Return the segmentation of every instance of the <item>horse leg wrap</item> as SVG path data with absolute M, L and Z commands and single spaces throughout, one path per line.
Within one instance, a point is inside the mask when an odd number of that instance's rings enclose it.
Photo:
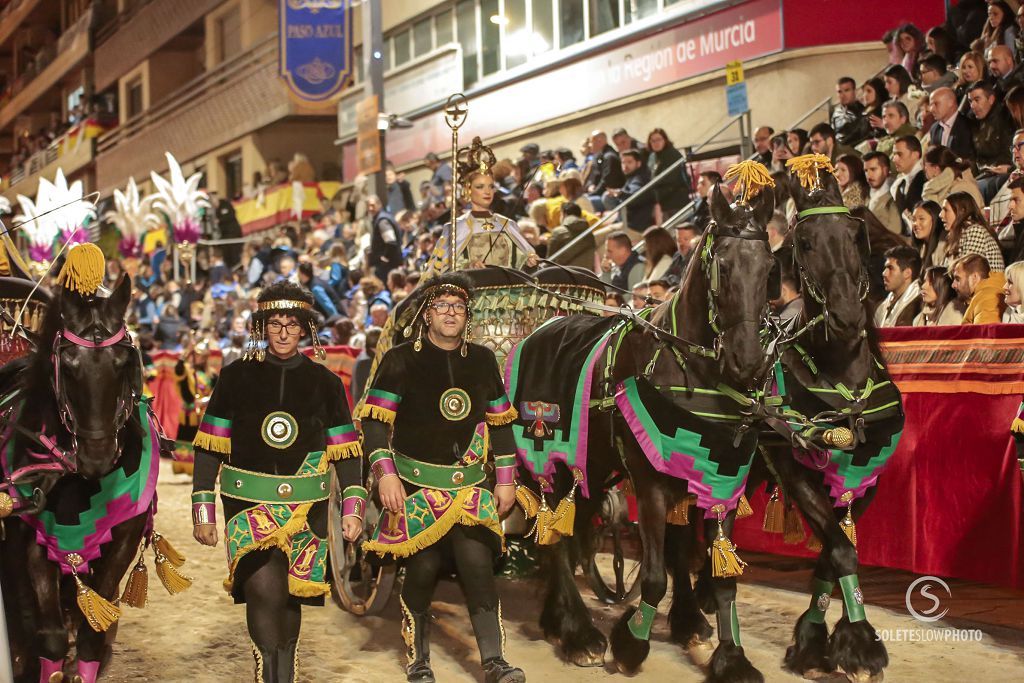
M 728 602 L 728 612 L 720 611 L 717 614 L 719 638 L 720 642 L 725 640 L 721 634 L 728 634 L 734 644 L 739 647 L 742 647 L 738 615 L 735 601 Z
M 83 683 L 95 683 L 98 679 L 98 673 L 100 666 L 100 661 L 91 661 L 79 660 L 77 665 L 78 671 L 78 675 L 81 679 Z
M 657 611 L 657 608 L 641 600 L 633 617 L 629 620 L 628 627 L 632 635 L 639 640 L 649 640 L 650 634 Z
M 825 622 L 825 615 L 831 601 L 831 596 L 835 583 L 831 581 L 822 580 L 815 577 L 813 582 L 811 599 L 808 613 L 808 620 L 814 623 L 821 624 Z
M 862 590 L 859 586 L 859 581 L 856 574 L 851 574 L 846 576 L 840 577 L 838 581 L 842 590 L 847 619 L 852 623 L 866 620 Z
M 40 674 L 39 683 L 61 683 L 64 679 L 63 672 L 64 660 L 51 660 L 40 657 Z

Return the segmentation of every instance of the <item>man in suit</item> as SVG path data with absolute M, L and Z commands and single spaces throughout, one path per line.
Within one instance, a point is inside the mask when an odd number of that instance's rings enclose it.
M 966 116 L 959 114 L 956 93 L 949 87 L 941 87 L 932 92 L 929 99 L 929 104 L 935 121 L 929 132 L 929 140 L 931 145 L 940 145 L 948 148 L 959 158 L 965 160 L 973 160 L 974 156 L 971 121 Z
M 892 162 L 898 174 L 892 186 L 892 194 L 898 210 L 908 229 L 910 225 L 910 215 L 917 203 L 921 201 L 924 184 L 926 177 L 923 169 L 922 150 L 920 141 L 916 136 L 908 135 L 899 137 L 894 144 Z

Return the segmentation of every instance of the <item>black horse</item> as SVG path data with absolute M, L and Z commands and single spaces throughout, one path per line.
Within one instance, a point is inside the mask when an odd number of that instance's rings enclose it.
M 689 483 L 665 468 L 656 468 L 631 429 L 620 398 L 628 386 L 641 395 L 645 404 L 658 404 L 654 421 L 688 430 L 728 474 L 741 480 L 756 445 L 756 419 L 749 396 L 759 383 L 767 365 L 761 335 L 775 261 L 767 245 L 766 224 L 774 208 L 773 194 L 764 191 L 749 203 L 731 207 L 717 186 L 710 197 L 713 219 L 690 266 L 680 291 L 645 319 L 633 319 L 614 336 L 593 371 L 586 450 L 585 476 L 590 495 L 577 500 L 573 537 L 546 547 L 542 564 L 547 582 L 540 622 L 545 635 L 557 643 L 565 659 L 584 666 L 602 663 L 607 641 L 592 622 L 573 580 L 574 566 L 588 554 L 593 516 L 598 512 L 605 487 L 617 472 L 629 475 L 636 490 L 643 551 L 641 581 L 641 612 L 632 607 L 624 613 L 612 632 L 612 652 L 620 669 L 634 673 L 648 656 L 650 623 L 667 589 L 665 541 L 668 512 L 689 505 L 688 495 L 702 490 L 698 479 Z M 589 327 L 599 332 L 609 325 L 597 317 L 572 316 L 544 325 L 525 342 L 521 361 L 529 364 L 529 346 L 537 345 L 535 367 L 515 367 L 521 382 L 512 398 L 517 407 L 539 393 L 530 384 L 544 385 L 546 373 L 564 367 L 563 351 L 568 354 Z M 709 679 L 720 681 L 762 680 L 743 653 L 735 619 L 735 572 L 726 570 L 714 583 L 720 642 L 711 659 Z M 711 636 L 711 627 L 697 609 L 687 571 L 676 575 L 675 603 L 669 616 L 674 639 L 688 647 Z M 727 538 L 735 516 L 737 492 L 713 515 L 708 497 L 698 493 L 698 501 L 710 516 L 705 521 L 706 538 L 717 549 L 732 553 Z M 545 477 L 550 499 L 575 490 L 580 474 L 561 467 Z M 678 544 L 688 548 L 692 538 L 690 526 L 680 526 Z M 521 466 L 519 482 L 532 481 L 532 473 Z M 555 400 L 548 396 L 535 406 Z M 535 497 L 542 493 L 531 484 Z
M 800 675 L 841 670 L 853 681 L 878 676 L 888 663 L 887 650 L 864 615 L 862 594 L 857 583 L 858 564 L 853 523 L 871 502 L 878 473 L 895 447 L 904 424 L 901 399 L 884 366 L 866 308 L 868 244 L 866 227 L 844 208 L 838 184 L 831 174 L 821 169 L 809 188 L 793 177 L 789 186 L 800 214 L 792 236 L 793 264 L 801 283 L 805 308 L 782 357 L 789 406 L 805 416 L 820 416 L 816 423 L 848 427 L 855 443 L 847 449 L 812 457 L 787 447 L 769 447 L 764 450 L 788 500 L 796 505 L 822 546 L 815 570 L 811 604 L 795 625 L 793 645 L 786 652 L 785 665 Z M 845 614 L 830 635 L 823 618 L 837 581 L 842 592 Z
M 52 552 L 62 552 L 37 543 L 37 525 L 16 515 L 50 514 L 57 524 L 75 523 L 84 506 L 100 489 L 100 480 L 117 467 L 130 474 L 145 466 L 144 455 L 155 443 L 143 440 L 152 430 L 143 405 L 140 411 L 141 369 L 139 354 L 124 330 L 125 313 L 131 298 L 131 279 L 123 276 L 109 296 L 83 294 L 63 288 L 55 294 L 44 318 L 37 348 L 13 369 L 5 368 L 4 400 L 2 419 L 6 476 L 26 464 L 41 463 L 57 467 L 35 486 L 47 495 L 41 512 L 31 503 L 5 521 L 6 531 L 0 555 L 4 596 L 17 680 L 45 680 L 65 668 L 70 645 L 66 623 L 74 624 L 79 676 L 87 683 L 95 680 L 103 656 L 109 653 L 106 634 L 67 608 L 85 590 L 81 578 L 105 601 L 116 602 L 120 582 L 138 552 L 153 519 L 150 508 L 113 527 L 100 555 L 87 562 L 89 570 L 71 575 L 52 559 Z M 78 558 L 64 560 L 74 565 Z

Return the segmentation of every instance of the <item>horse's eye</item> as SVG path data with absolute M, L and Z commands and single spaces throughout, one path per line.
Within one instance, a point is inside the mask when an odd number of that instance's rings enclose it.
M 806 238 L 799 238 L 799 245 L 801 249 L 806 252 L 812 250 L 812 244 L 810 240 Z

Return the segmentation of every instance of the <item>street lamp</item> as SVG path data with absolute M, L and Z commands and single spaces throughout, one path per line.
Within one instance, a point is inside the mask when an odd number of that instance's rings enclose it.
M 381 111 L 378 115 L 377 127 L 379 131 L 386 131 L 392 128 L 401 129 L 405 129 L 413 127 L 413 121 L 395 114 L 389 114 Z

